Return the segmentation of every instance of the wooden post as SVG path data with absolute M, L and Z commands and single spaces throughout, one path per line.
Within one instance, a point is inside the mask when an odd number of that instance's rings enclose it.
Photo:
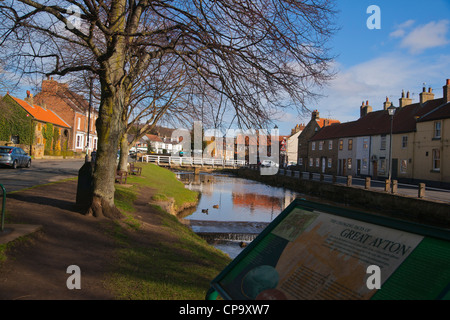
M 352 184 L 352 177 L 353 176 L 349 175 L 347 177 L 347 185 L 349 188 Z

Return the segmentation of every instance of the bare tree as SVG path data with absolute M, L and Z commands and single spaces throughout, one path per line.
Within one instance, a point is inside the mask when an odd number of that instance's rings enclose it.
M 85 71 L 98 75 L 101 89 L 101 97 L 97 124 L 98 146 L 92 203 L 87 213 L 96 216 L 119 217 L 119 213 L 114 204 L 114 182 L 116 154 L 120 139 L 125 131 L 125 121 L 134 83 L 151 66 L 163 59 L 176 58 L 185 70 L 194 71 L 199 82 L 197 88 L 206 87 L 226 99 L 226 105 L 232 107 L 240 126 L 257 126 L 275 110 L 293 102 L 302 107 L 316 85 L 320 85 L 329 78 L 328 65 L 330 61 L 325 45 L 333 30 L 332 25 L 333 8 L 330 0 L 261 0 L 257 1 L 197 0 L 184 1 L 114 0 L 55 1 L 9 0 L 0 2 L 0 16 L 5 21 L 1 27 L 0 43 L 11 50 L 6 51 L 8 62 L 22 73 L 40 72 L 44 74 L 63 75 Z

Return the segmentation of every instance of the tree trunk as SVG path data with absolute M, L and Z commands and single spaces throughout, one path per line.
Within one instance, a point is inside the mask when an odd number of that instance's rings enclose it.
M 96 123 L 98 138 L 98 147 L 93 178 L 93 192 L 91 204 L 86 213 L 88 215 L 116 219 L 121 217 L 121 212 L 114 206 L 115 178 L 117 167 L 117 155 L 120 139 L 124 130 L 121 118 L 123 107 L 124 98 L 123 89 L 119 88 L 113 92 L 102 89 L 102 97 L 99 111 L 100 115 Z
M 119 170 L 123 171 L 127 171 L 128 167 L 128 157 L 130 146 L 129 148 L 128 141 L 128 136 L 126 132 L 122 135 L 122 137 L 120 141 L 120 153 L 119 166 Z

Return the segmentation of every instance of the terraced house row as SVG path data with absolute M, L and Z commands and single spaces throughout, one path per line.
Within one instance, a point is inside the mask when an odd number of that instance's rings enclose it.
M 419 102 L 413 103 L 409 93 L 402 92 L 398 107 L 394 107 L 387 97 L 382 110 L 374 111 L 367 101 L 363 102 L 360 108 L 360 119 L 342 124 L 338 120 L 322 119 L 317 111 L 312 113 L 312 118 L 298 138 L 298 164 L 305 171 L 345 176 L 349 175 L 364 177 L 370 176 L 374 179 L 383 179 L 390 178 L 409 183 L 424 182 L 432 186 L 450 187 L 450 78 L 443 87 L 443 94 L 442 98 L 436 98 L 431 88 L 423 87 Z M 391 116 L 389 111 L 393 111 Z

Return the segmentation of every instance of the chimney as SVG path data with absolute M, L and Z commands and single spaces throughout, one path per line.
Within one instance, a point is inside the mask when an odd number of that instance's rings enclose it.
M 361 118 L 365 116 L 373 111 L 373 108 L 369 105 L 369 101 L 366 101 L 365 104 L 363 100 L 362 106 L 360 108 L 360 116 Z
M 27 93 L 27 97 L 25 98 L 25 102 L 26 100 L 32 107 L 34 103 L 33 102 L 33 93 L 32 95 L 28 89 L 26 92 Z
M 384 111 L 385 110 L 387 110 L 392 104 L 389 100 L 388 96 L 387 98 L 386 96 L 386 100 L 383 104 Z
M 443 88 L 443 95 L 444 103 L 446 103 L 450 102 L 450 79 L 447 79 L 446 85 Z
M 315 120 L 319 119 L 319 114 L 318 110 L 314 110 L 312 113 L 311 120 Z
M 401 108 L 406 106 L 412 104 L 412 99 L 410 97 L 410 92 L 408 91 L 405 98 L 405 93 L 406 92 L 402 91 L 402 96 L 399 100 L 399 107 Z
M 423 90 L 421 94 L 420 95 L 420 103 L 423 104 L 428 101 L 434 99 L 434 94 L 432 92 L 432 88 L 430 87 L 427 92 L 425 87 L 423 87 Z
M 43 80 L 42 83 L 42 92 L 52 93 L 56 94 L 57 93 L 58 85 L 57 81 L 53 80 L 53 77 L 51 77 L 50 80 Z

